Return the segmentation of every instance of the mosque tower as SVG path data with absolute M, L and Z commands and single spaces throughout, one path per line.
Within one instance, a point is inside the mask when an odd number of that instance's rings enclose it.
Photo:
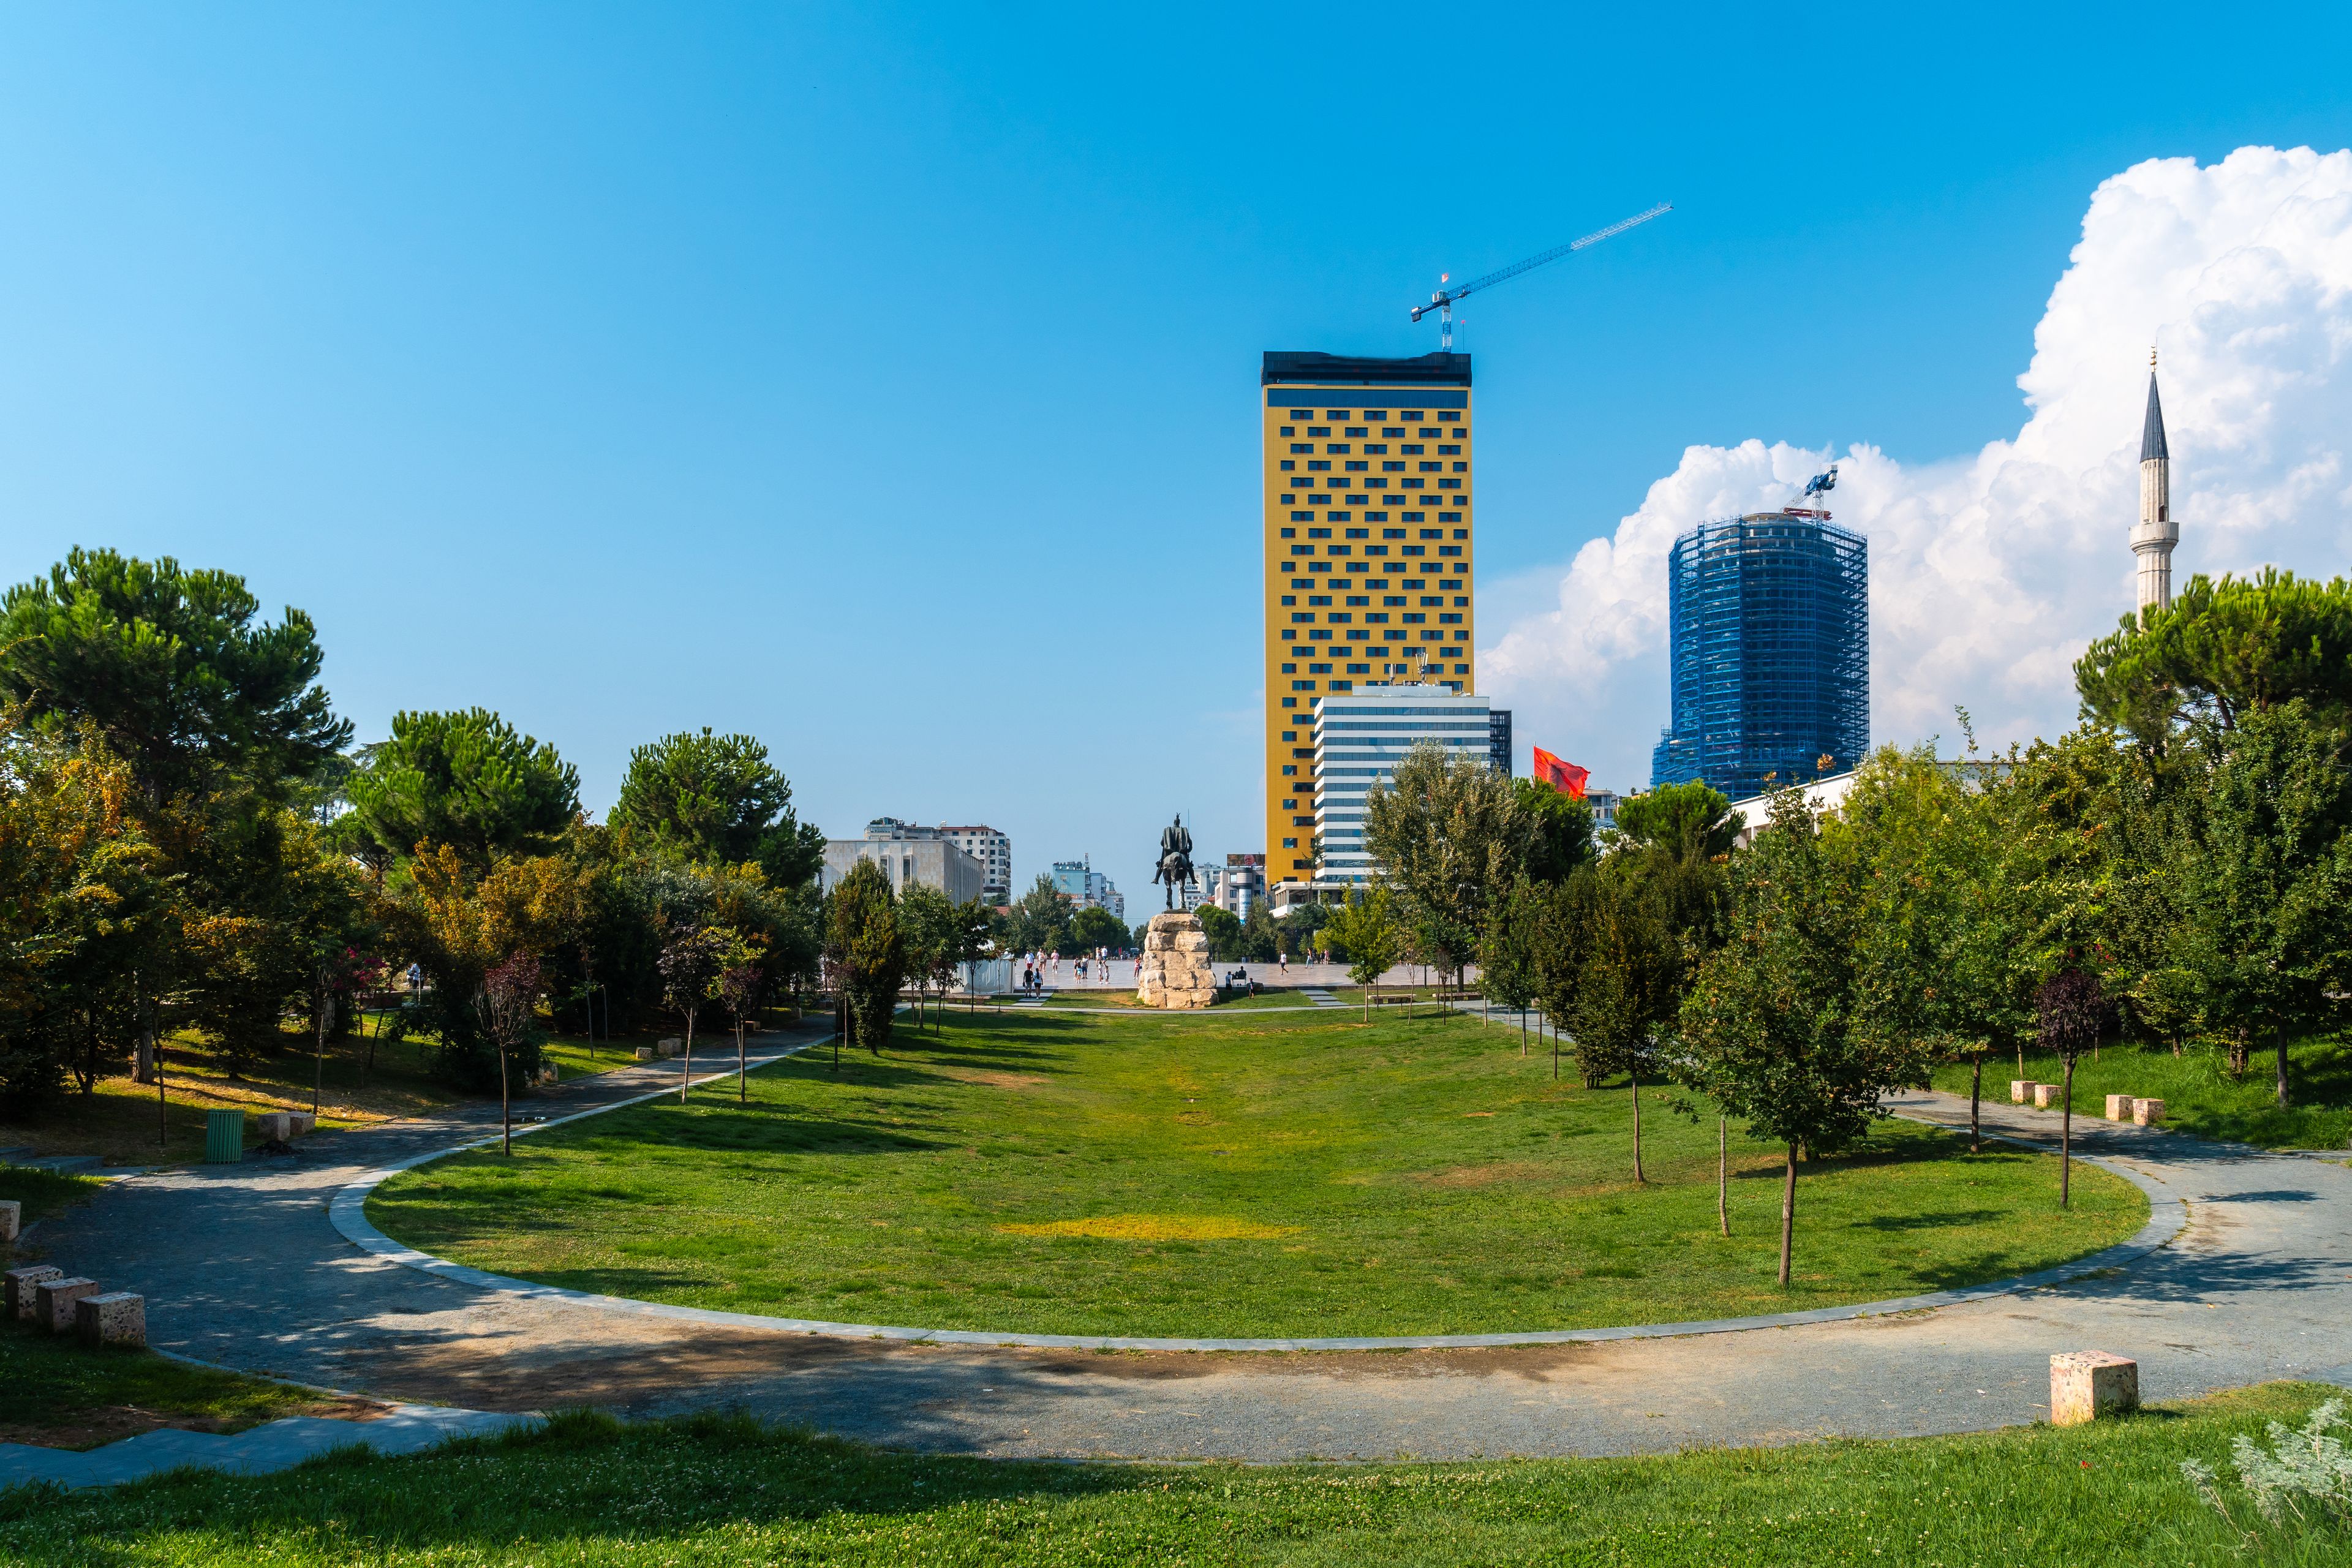
M 2137 583 L 2139 611 L 2168 610 L 2170 605 L 2170 555 L 2179 540 L 2179 525 L 2169 513 L 2168 454 L 2156 378 L 2156 356 L 2153 350 L 2140 459 L 2139 519 L 2131 534 L 2131 543 L 2137 559 Z

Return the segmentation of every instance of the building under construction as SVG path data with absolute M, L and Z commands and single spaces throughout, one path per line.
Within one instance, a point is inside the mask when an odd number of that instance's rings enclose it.
M 1828 513 L 1794 508 L 1703 524 L 1678 538 L 1670 555 L 1671 722 L 1654 751 L 1652 786 L 1701 779 L 1735 799 L 1853 768 L 1868 746 L 1867 550 L 1864 538 L 1831 524 Z

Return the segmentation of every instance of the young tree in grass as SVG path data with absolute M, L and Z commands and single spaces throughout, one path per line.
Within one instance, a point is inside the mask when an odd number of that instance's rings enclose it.
M 486 972 L 483 985 L 483 997 L 491 1036 L 499 1052 L 503 1152 L 511 1154 L 509 1061 L 528 1050 L 533 1029 L 536 1002 L 541 987 L 541 965 L 536 956 L 518 952 Z
M 758 1011 L 764 982 L 760 967 L 746 963 L 734 964 L 721 972 L 715 982 L 718 998 L 729 1012 L 738 1045 L 739 1065 L 739 1104 L 748 1101 L 748 1069 L 745 1035 L 748 1026 Z
M 1537 993 L 1532 929 L 1538 913 L 1537 884 L 1524 877 L 1515 882 L 1509 895 L 1490 909 L 1477 959 L 1482 970 L 1481 984 L 1489 1007 L 1498 1003 L 1518 1013 L 1521 1020 L 1521 1056 L 1527 1057 L 1528 1013 Z
M 1801 1149 L 1814 1157 L 1838 1154 L 1864 1141 L 1890 1089 L 1925 1085 L 1930 1055 L 1917 1044 L 1857 1026 L 1854 973 L 1859 903 L 1852 876 L 1825 853 L 1813 815 L 1797 789 L 1772 797 L 1769 826 L 1733 864 L 1734 907 L 1730 941 L 1705 959 L 1681 1010 L 1680 1048 L 1672 1064 L 1677 1079 L 1748 1124 L 1751 1133 L 1783 1144 L 1786 1152 L 1779 1280 L 1785 1289 L 1791 1278 L 1798 1156 Z
M 1642 1158 L 1640 1077 L 1658 1065 L 1661 1034 L 1674 1017 L 1681 995 L 1685 950 L 1664 920 L 1654 888 L 1644 884 L 1634 864 L 1604 864 L 1578 876 L 1589 892 L 1574 905 L 1585 927 L 1574 937 L 1579 957 L 1573 991 L 1563 1016 L 1573 1035 L 1577 1055 L 1587 1082 L 1596 1082 L 1619 1070 L 1627 1075 L 1631 1088 L 1633 1172 L 1637 1184 L 1645 1181 Z
M 826 897 L 824 960 L 845 1002 L 855 1039 L 877 1055 L 888 1041 L 897 998 L 905 978 L 906 952 L 898 924 L 896 902 L 887 877 L 870 860 L 860 859 Z
M 691 1056 L 698 1010 L 709 1000 L 719 975 L 740 960 L 740 936 L 724 928 L 680 925 L 667 940 L 656 965 L 664 982 L 666 1001 L 687 1019 L 681 1066 L 680 1100 L 685 1104 L 690 1085 Z
M 1400 959 L 1402 940 L 1393 915 L 1391 897 L 1385 889 L 1376 888 L 1358 900 L 1331 909 L 1324 928 L 1330 939 L 1348 953 L 1350 975 L 1363 992 L 1366 1023 L 1370 1023 L 1372 989 L 1381 975 Z
M 2094 1048 L 2114 1011 L 2096 977 L 2078 968 L 2069 968 L 2048 980 L 2035 993 L 2042 1046 L 2058 1056 L 2063 1063 L 2062 1150 L 2061 1207 L 2070 1206 L 2071 1151 L 2071 1090 L 2077 1057 Z

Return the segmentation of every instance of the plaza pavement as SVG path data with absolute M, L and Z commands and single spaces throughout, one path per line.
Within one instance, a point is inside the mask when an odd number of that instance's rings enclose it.
M 2281 1377 L 2352 1381 L 2352 1177 L 2341 1158 L 2268 1152 L 2149 1130 L 2077 1121 L 2077 1149 L 2118 1162 L 2179 1203 L 2187 1224 L 2158 1249 L 2090 1279 L 1910 1312 L 1687 1336 L 1444 1350 L 1234 1353 L 1013 1349 L 845 1338 L 665 1317 L 532 1289 L 486 1289 L 360 1248 L 329 1219 L 333 1194 L 371 1171 L 496 1131 L 496 1106 L 305 1140 L 295 1156 L 144 1173 L 45 1224 L 38 1238 L 50 1261 L 145 1295 L 156 1346 L 208 1362 L 384 1399 L 511 1413 L 590 1403 L 639 1416 L 730 1406 L 888 1446 L 997 1456 L 1279 1459 L 1635 1453 L 1706 1445 L 1962 1431 L 2029 1421 L 2045 1414 L 2050 1354 L 2098 1348 L 2138 1358 L 2145 1396 L 2161 1400 Z M 554 1115 L 619 1103 L 677 1080 L 667 1061 L 573 1081 L 546 1103 Z M 2047 1143 L 2055 1134 L 2054 1114 L 1987 1105 L 1987 1131 Z M 1964 1124 L 1966 1102 L 1924 1093 L 1897 1102 L 1904 1113 Z M 814 1031 L 761 1037 L 754 1063 L 814 1040 Z

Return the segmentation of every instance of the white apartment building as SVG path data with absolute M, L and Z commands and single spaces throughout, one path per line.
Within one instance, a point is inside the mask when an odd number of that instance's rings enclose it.
M 942 838 L 954 843 L 979 862 L 982 869 L 982 899 L 992 905 L 1001 906 L 1011 902 L 1013 881 L 1009 836 L 985 825 L 941 825 L 932 831 Z
M 1314 884 L 1318 890 L 1360 886 L 1371 879 L 1373 867 L 1364 842 L 1364 798 L 1374 784 L 1388 782 L 1407 752 L 1419 742 L 1434 741 L 1451 755 L 1489 763 L 1491 731 L 1488 702 L 1484 697 L 1454 691 L 1436 684 L 1367 685 L 1317 699 L 1314 721 L 1315 822 L 1320 850 Z
M 895 893 L 919 884 L 937 889 L 959 903 L 981 897 L 983 884 L 981 862 L 934 829 L 909 825 L 894 818 L 881 817 L 868 823 L 864 838 L 826 840 L 819 891 L 829 892 L 861 858 L 876 861 L 889 879 Z

